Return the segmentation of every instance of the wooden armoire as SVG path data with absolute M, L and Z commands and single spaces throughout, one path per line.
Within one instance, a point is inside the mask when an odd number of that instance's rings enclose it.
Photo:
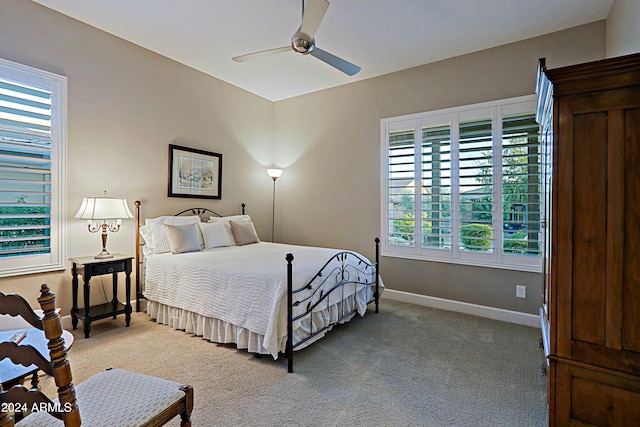
M 547 70 L 542 59 L 538 75 L 538 120 L 541 125 L 544 217 L 543 222 L 544 259 L 543 280 L 543 306 L 540 311 L 544 345 L 548 363 L 549 426 L 640 426 L 640 53 L 621 57 Z

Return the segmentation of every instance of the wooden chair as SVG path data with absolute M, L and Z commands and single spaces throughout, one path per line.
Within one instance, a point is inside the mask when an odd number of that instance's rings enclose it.
M 66 349 L 64 343 L 60 318 L 55 309 L 55 296 L 46 285 L 42 285 L 38 301 L 45 315 L 39 318 L 24 299 L 17 294 L 5 295 L 0 292 L 0 314 L 18 315 L 35 327 L 43 331 L 48 343 L 49 357 L 44 356 L 30 345 L 18 345 L 10 341 L 0 342 L 0 359 L 9 358 L 13 363 L 28 366 L 34 364 L 40 369 L 54 378 L 58 391 L 58 400 L 52 401 L 38 389 L 28 389 L 20 384 L 0 392 L 0 426 L 14 426 L 15 421 L 10 413 L 1 411 L 12 408 L 38 408 L 16 425 L 22 426 L 81 426 L 81 421 L 87 426 L 161 426 L 180 414 L 182 426 L 191 426 L 190 418 L 193 407 L 193 391 L 192 387 L 156 377 L 118 369 L 105 370 L 74 387 Z

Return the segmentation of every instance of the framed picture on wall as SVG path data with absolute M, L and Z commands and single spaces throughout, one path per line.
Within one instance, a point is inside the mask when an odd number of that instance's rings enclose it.
M 168 192 L 168 197 L 204 198 L 213 199 L 221 199 L 222 158 L 222 154 L 169 144 L 169 169 Z

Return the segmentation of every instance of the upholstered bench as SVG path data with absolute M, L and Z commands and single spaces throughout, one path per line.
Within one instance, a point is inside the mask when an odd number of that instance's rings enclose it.
M 145 425 L 164 411 L 175 414 L 175 410 L 166 411 L 171 407 L 180 403 L 185 394 L 182 384 L 165 379 L 119 369 L 110 369 L 99 373 L 75 387 L 78 407 L 83 425 L 91 427 L 136 427 Z M 48 412 L 34 412 L 23 419 L 18 425 L 28 427 L 45 427 L 64 426 L 63 421 L 54 419 Z

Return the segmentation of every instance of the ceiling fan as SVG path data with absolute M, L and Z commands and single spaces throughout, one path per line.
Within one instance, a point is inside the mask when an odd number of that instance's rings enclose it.
M 361 68 L 328 52 L 321 49 L 316 46 L 314 36 L 329 6 L 328 0 L 306 0 L 307 5 L 305 10 L 305 0 L 302 0 L 302 22 L 299 28 L 292 37 L 290 46 L 271 49 L 234 57 L 232 59 L 237 62 L 244 62 L 261 57 L 286 52 L 292 49 L 293 51 L 303 55 L 309 54 L 341 71 L 347 75 L 352 76 L 359 72 Z

